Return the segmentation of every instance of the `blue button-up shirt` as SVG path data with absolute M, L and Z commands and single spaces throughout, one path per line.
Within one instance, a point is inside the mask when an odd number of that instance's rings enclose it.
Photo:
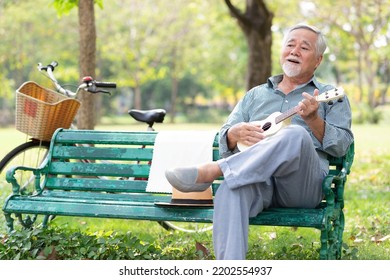
M 226 157 L 238 151 L 236 148 L 234 151 L 229 150 L 227 143 L 227 133 L 230 127 L 237 123 L 263 120 L 271 114 L 275 112 L 284 112 L 296 106 L 303 98 L 301 93 L 306 92 L 313 95 L 314 89 L 318 89 L 320 94 L 325 91 L 333 89 L 333 86 L 319 83 L 314 76 L 308 83 L 301 85 L 289 93 L 285 94 L 277 88 L 282 79 L 282 75 L 277 75 L 269 78 L 266 83 L 253 88 L 247 92 L 245 96 L 240 100 L 231 113 L 227 121 L 222 127 L 220 131 L 220 153 L 222 157 Z M 337 157 L 343 156 L 346 152 L 349 146 L 353 141 L 353 134 L 351 130 L 351 109 L 348 99 L 345 95 L 340 102 L 334 101 L 332 105 L 325 103 L 320 103 L 318 111 L 319 116 L 325 121 L 325 133 L 322 143 L 315 137 L 303 119 L 297 114 L 292 117 L 291 123 L 303 126 L 310 134 L 314 145 L 322 161 L 322 169 L 327 171 L 328 167 L 327 154 Z

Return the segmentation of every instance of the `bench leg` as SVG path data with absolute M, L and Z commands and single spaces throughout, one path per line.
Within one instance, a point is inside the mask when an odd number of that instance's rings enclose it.
M 27 214 L 21 214 L 19 213 L 14 215 L 18 218 L 19 223 L 26 229 L 30 229 L 37 219 L 38 215 L 34 214 L 31 215 Z
M 43 219 L 42 226 L 43 228 L 47 228 L 47 225 L 49 221 L 50 217 L 50 215 L 45 215 Z
M 14 220 L 11 216 L 11 213 L 4 213 L 7 227 L 8 231 L 9 232 L 11 232 L 15 229 L 14 228 L 13 224 Z
M 334 259 L 341 259 L 342 239 L 344 227 L 344 215 L 342 210 L 339 210 L 339 214 L 335 216 L 336 218 L 329 216 L 326 217 L 325 224 L 324 228 L 321 231 L 321 240 L 320 259 L 327 259 L 325 260 Z
M 345 224 L 344 215 L 343 211 L 341 209 L 340 214 L 340 216 L 338 230 L 338 234 L 337 239 L 338 241 L 337 246 L 335 250 L 336 250 L 336 259 L 341 259 L 342 248 L 343 242 L 343 233 Z

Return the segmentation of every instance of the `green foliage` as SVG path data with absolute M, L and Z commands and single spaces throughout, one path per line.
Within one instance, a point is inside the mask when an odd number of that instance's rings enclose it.
M 54 8 L 56 9 L 58 14 L 60 15 L 69 13 L 69 11 L 78 5 L 78 0 L 54 0 L 53 3 Z
M 91 234 L 81 233 L 83 232 L 63 229 L 53 227 L 48 229 L 36 228 L 28 230 L 15 231 L 9 234 L 3 236 L 0 245 L 0 259 L 5 260 L 17 260 L 22 259 L 26 260 L 37 259 L 79 259 L 102 260 L 121 260 L 119 259 L 134 260 L 163 259 L 162 251 L 158 246 L 144 242 L 140 240 L 130 232 L 121 234 L 111 231 L 106 232 L 102 231 Z
M 358 258 L 358 249 L 355 247 L 351 247 L 347 245 L 349 244 L 343 243 L 342 248 L 342 254 L 344 259 L 348 259 L 357 260 Z
M 250 259 L 269 259 L 286 260 L 297 259 L 314 260 L 318 259 L 320 246 L 318 237 L 319 231 L 312 229 L 307 229 L 288 227 L 274 227 L 259 229 L 255 227 L 251 227 L 252 232 L 250 241 L 251 243 L 247 258 Z
M 165 234 L 160 235 L 158 243 L 162 248 L 164 255 L 169 256 L 170 259 L 177 260 L 204 259 L 202 260 L 214 259 L 214 255 L 210 251 L 212 246 L 211 237 L 211 231 L 207 233 L 197 234 L 193 234 L 189 235 L 181 232 L 172 232 Z
M 59 16 L 66 14 L 69 14 L 70 10 L 71 10 L 79 5 L 78 4 L 79 0 L 53 0 L 53 5 L 55 9 L 56 9 Z M 103 8 L 103 0 L 94 0 L 94 3 L 98 5 L 101 8 Z
M 377 124 L 380 122 L 383 117 L 383 113 L 379 109 L 370 107 L 367 103 L 363 103 L 361 102 L 356 104 L 352 107 L 353 109 L 352 115 L 353 117 L 353 122 L 357 124 L 365 124 L 363 123 Z

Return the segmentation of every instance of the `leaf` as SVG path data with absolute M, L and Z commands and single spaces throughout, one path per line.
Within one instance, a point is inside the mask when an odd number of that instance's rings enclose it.
M 210 254 L 209 250 L 202 244 L 198 242 L 196 242 L 195 247 L 196 247 L 196 251 L 199 252 L 201 252 L 203 255 L 203 257 L 208 257 Z
M 390 239 L 390 235 L 388 235 L 382 238 L 378 240 L 381 242 L 383 242 Z
M 23 249 L 27 251 L 29 251 L 31 249 L 32 245 L 32 244 L 30 241 L 26 243 L 25 244 Z
M 277 233 L 276 232 L 273 232 L 269 233 L 269 237 L 272 241 L 273 240 L 277 238 Z
M 388 236 L 385 236 L 381 238 L 378 237 L 380 236 L 373 236 L 371 239 L 372 242 L 380 243 L 390 239 L 390 235 L 386 235 Z
M 291 245 L 291 249 L 294 250 L 301 250 L 305 247 L 303 245 L 298 243 L 295 243 Z
M 48 246 L 50 247 L 46 247 L 39 253 L 37 258 L 40 259 L 52 260 L 56 260 L 57 258 L 57 252 L 55 247 L 53 246 Z

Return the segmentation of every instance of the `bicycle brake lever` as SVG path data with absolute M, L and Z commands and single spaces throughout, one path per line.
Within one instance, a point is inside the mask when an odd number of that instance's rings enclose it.
M 112 94 L 110 92 L 98 89 L 95 87 L 91 87 L 84 90 L 86 90 L 86 91 L 91 93 L 93 94 L 102 93 L 110 95 Z
M 111 95 L 111 92 L 106 91 L 102 90 L 98 90 L 97 93 L 102 93 L 106 94 Z

